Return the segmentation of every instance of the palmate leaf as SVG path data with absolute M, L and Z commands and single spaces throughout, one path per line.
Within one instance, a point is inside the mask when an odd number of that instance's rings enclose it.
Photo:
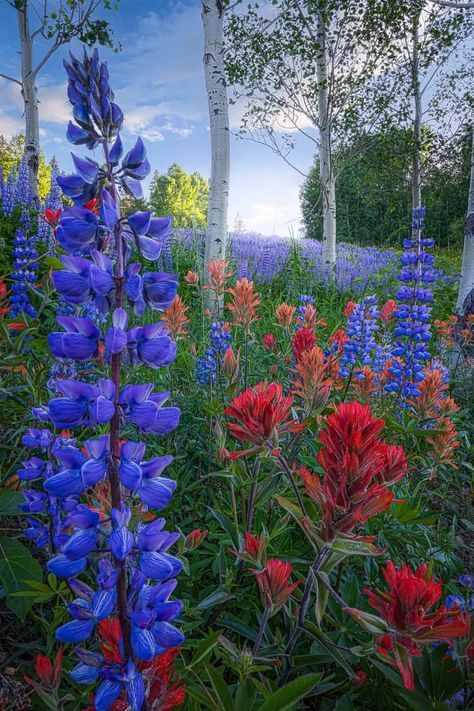
M 14 594 L 28 590 L 31 591 L 31 587 L 27 581 L 42 582 L 42 568 L 30 553 L 29 549 L 17 540 L 1 536 L 0 541 L 0 582 L 4 589 L 7 598 L 6 603 L 10 610 L 20 619 L 24 619 L 34 600 L 31 596 L 18 596 Z
M 11 491 L 5 491 L 0 494 L 0 516 L 16 516 L 24 514 L 18 507 L 20 503 L 24 502 L 24 498 L 22 494 L 17 492 Z

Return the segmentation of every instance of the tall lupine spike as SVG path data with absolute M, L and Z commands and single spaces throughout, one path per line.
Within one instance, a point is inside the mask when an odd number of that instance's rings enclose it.
M 37 280 L 38 266 L 38 253 L 36 247 L 36 235 L 32 233 L 32 227 L 28 208 L 24 205 L 21 210 L 20 223 L 15 233 L 13 254 L 14 260 L 14 271 L 12 275 L 13 284 L 10 302 L 11 309 L 10 313 L 13 318 L 23 313 L 35 319 L 37 311 L 31 302 L 31 294 Z
M 396 392 L 401 401 L 420 394 L 419 384 L 425 378 L 425 364 L 431 357 L 426 345 L 431 338 L 430 318 L 432 309 L 427 305 L 434 299 L 430 286 L 438 278 L 434 267 L 434 256 L 427 251 L 433 247 L 435 240 L 422 237 L 426 208 L 421 207 L 413 210 L 413 219 L 412 224 L 417 236 L 415 239 L 405 239 L 403 244 L 404 252 L 400 259 L 402 267 L 398 277 L 402 284 L 397 293 L 398 308 L 393 312 L 397 322 L 394 332 L 396 339 L 392 352 L 393 360 L 389 371 L 392 377 L 391 382 L 385 385 L 386 392 Z
M 154 393 L 152 384 L 123 384 L 123 358 L 155 368 L 171 364 L 177 349 L 164 322 L 129 328 L 126 299 L 138 315 L 148 306 L 162 311 L 174 301 L 178 284 L 175 276 L 160 272 L 141 273 L 142 265 L 129 263 L 133 251 L 149 260 L 157 259 L 170 228 L 172 218 L 153 218 L 148 214 L 131 214 L 127 221 L 120 220 L 119 190 L 125 180 L 139 182 L 149 171 L 144 144 L 140 139 L 120 164 L 122 149 L 118 132 L 124 119 L 109 87 L 107 69 L 95 53 L 65 63 L 69 79 L 68 95 L 73 105 L 76 124 L 71 123 L 67 133 L 71 142 L 104 149 L 103 168 L 93 161 L 73 156 L 78 174 L 56 180 L 75 205 L 63 209 L 57 229 L 64 269 L 53 273 L 53 282 L 65 302 L 73 308 L 91 308 L 113 313 L 110 328 L 101 328 L 87 316 L 70 315 L 57 317 L 60 329 L 49 334 L 50 351 L 62 363 L 87 362 L 102 354 L 103 377 L 97 380 L 57 379 L 54 385 L 56 393 L 47 406 L 34 408 L 34 416 L 58 429 L 30 429 L 23 443 L 41 453 L 25 461 L 18 475 L 27 484 L 21 509 L 31 514 L 25 535 L 49 553 L 48 571 L 59 577 L 67 578 L 75 599 L 67 605 L 72 619 L 56 630 L 56 638 L 63 643 L 81 644 L 103 636 L 104 624 L 117 625 L 117 652 L 112 660 L 82 647 L 77 649 L 78 663 L 71 675 L 78 683 L 98 683 L 93 708 L 106 710 L 119 699 L 135 711 L 154 701 L 156 691 L 149 677 L 150 665 L 158 670 L 162 653 L 181 644 L 184 635 L 171 623 L 181 614 L 182 602 L 170 599 L 182 562 L 168 551 L 180 535 L 164 530 L 165 519 L 150 520 L 150 515 L 168 506 L 177 484 L 162 473 L 172 460 L 171 456 L 146 457 L 146 446 L 140 442 L 123 442 L 122 428 L 126 426 L 151 434 L 168 434 L 179 424 L 179 408 L 163 406 L 170 393 Z M 81 441 L 80 428 L 106 427 L 107 434 Z M 95 568 L 95 585 L 85 584 L 79 577 L 86 568 Z M 71 429 L 78 433 L 78 441 L 72 438 Z

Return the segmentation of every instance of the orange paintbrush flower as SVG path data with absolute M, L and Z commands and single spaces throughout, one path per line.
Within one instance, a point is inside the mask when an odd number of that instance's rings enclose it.
M 366 365 L 362 368 L 354 373 L 355 377 L 351 380 L 351 389 L 363 402 L 368 402 L 373 393 L 377 391 L 379 387 L 376 381 L 376 374 L 369 365 Z
M 283 303 L 277 307 L 275 313 L 277 320 L 279 326 L 283 328 L 289 328 L 291 325 L 296 311 L 296 307 L 290 305 Z
M 393 299 L 388 299 L 381 309 L 380 312 L 380 318 L 382 322 L 386 325 L 390 322 L 393 317 L 394 312 L 397 307 L 397 302 Z
M 253 321 L 258 320 L 256 309 L 260 303 L 259 294 L 254 291 L 254 284 L 246 278 L 237 281 L 234 287 L 228 289 L 227 293 L 231 294 L 232 300 L 226 305 L 232 313 L 234 318 L 234 324 L 243 326 L 247 329 Z
M 204 289 L 212 291 L 216 298 L 224 294 L 226 289 L 227 281 L 233 274 L 232 270 L 228 270 L 229 264 L 226 260 L 214 259 L 208 264 L 209 283 L 203 286 Z
M 449 466 L 457 470 L 455 454 L 460 445 L 455 425 L 450 417 L 439 417 L 435 422 L 435 428 L 441 431 L 427 438 L 427 442 L 432 448 L 431 452 L 433 460 L 433 465 L 431 471 L 431 478 L 434 478 L 440 465 Z
M 190 285 L 193 286 L 197 286 L 199 283 L 199 276 L 197 272 L 189 270 L 185 276 L 184 277 L 184 281 Z
M 296 323 L 298 327 L 303 328 L 309 329 L 313 329 L 318 326 L 327 326 L 327 321 L 318 318 L 318 313 L 315 307 L 309 302 L 304 308 L 303 312 L 297 319 Z
M 171 305 L 164 310 L 161 316 L 161 320 L 165 322 L 173 339 L 176 341 L 185 336 L 187 331 L 185 327 L 189 320 L 186 315 L 186 314 L 189 309 L 182 300 L 179 295 L 176 295 Z
M 309 351 L 304 351 L 295 366 L 294 371 L 297 375 L 293 388 L 293 393 L 304 401 L 305 407 L 308 412 L 322 409 L 327 402 L 333 382 L 332 378 L 328 377 L 328 364 L 325 359 L 323 351 L 317 346 L 313 346 Z

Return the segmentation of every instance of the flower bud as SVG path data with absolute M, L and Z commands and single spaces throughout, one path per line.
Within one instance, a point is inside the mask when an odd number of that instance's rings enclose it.
M 184 545 L 184 549 L 189 551 L 194 550 L 200 546 L 200 545 L 205 539 L 209 531 L 205 530 L 195 529 L 186 536 Z

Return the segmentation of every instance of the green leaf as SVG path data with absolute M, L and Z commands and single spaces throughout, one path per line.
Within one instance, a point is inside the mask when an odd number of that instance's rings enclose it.
M 212 593 L 199 603 L 196 605 L 196 609 L 204 610 L 215 606 L 223 603 L 227 601 L 235 598 L 235 595 L 223 590 L 218 590 Z
M 0 582 L 4 589 L 7 596 L 7 606 L 19 619 L 24 619 L 34 600 L 29 597 L 19 597 L 13 594 L 32 589 L 26 581 L 42 581 L 42 568 L 24 545 L 17 540 L 1 536 L 0 541 Z
M 221 512 L 209 506 L 209 510 L 229 536 L 235 548 L 238 549 L 239 547 L 238 533 L 235 530 L 235 528 L 229 519 L 224 516 Z
M 61 260 L 55 257 L 49 256 L 51 257 L 46 257 L 44 260 L 44 264 L 49 267 L 53 269 L 63 270 L 64 269 L 64 265 Z
M 220 636 L 222 633 L 221 629 L 216 631 L 212 631 L 206 638 L 201 641 L 196 650 L 190 663 L 187 668 L 190 669 L 204 659 L 211 651 L 217 644 Z
M 329 595 L 327 587 L 313 574 L 313 585 L 315 592 L 315 613 L 316 619 L 319 625 L 320 625 L 324 615 L 327 606 Z
M 22 514 L 21 510 L 17 507 L 24 501 L 24 499 L 21 493 L 10 491 L 5 491 L 0 494 L 0 516 L 7 516 L 12 515 L 17 516 Z
M 334 707 L 334 711 L 354 711 L 354 706 L 350 695 L 345 695 L 339 699 Z
M 371 556 L 377 553 L 376 547 L 372 544 L 361 541 L 348 539 L 335 539 L 331 545 L 332 549 L 337 552 L 348 556 L 353 555 Z
M 233 703 L 231 693 L 227 683 L 224 679 L 220 671 L 210 665 L 206 665 L 206 671 L 211 682 L 214 691 L 217 697 L 219 704 L 219 709 L 226 711 L 233 711 Z
M 271 695 L 258 709 L 258 711 L 283 711 L 290 708 L 298 701 L 307 695 L 318 683 L 322 679 L 322 674 L 313 674 L 315 673 L 302 676 L 290 682 Z
M 244 679 L 239 685 L 235 694 L 234 707 L 237 711 L 241 709 L 247 711 L 251 711 L 254 707 L 257 690 L 251 679 Z
M 346 673 L 350 679 L 357 679 L 357 676 L 351 666 L 344 658 L 340 651 L 332 644 L 330 639 L 326 636 L 324 632 L 313 623 L 309 621 L 305 623 L 305 629 L 309 632 L 334 660 Z

